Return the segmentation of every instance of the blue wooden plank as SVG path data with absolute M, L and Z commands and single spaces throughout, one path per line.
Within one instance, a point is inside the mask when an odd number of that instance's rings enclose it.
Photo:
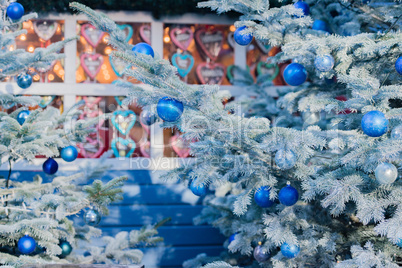
M 142 263 L 146 268 L 163 267 L 182 267 L 182 263 L 187 260 L 194 258 L 199 254 L 204 253 L 210 256 L 219 256 L 224 249 L 222 246 L 195 246 L 193 247 L 183 247 L 161 248 L 153 248 L 141 249 L 145 254 Z
M 164 244 L 170 246 L 182 246 L 217 245 L 222 245 L 226 238 L 221 234 L 218 229 L 210 226 L 163 226 L 159 228 L 158 227 L 159 235 L 164 238 Z M 140 228 L 122 227 L 102 227 L 103 235 L 113 236 L 122 231 L 130 232 L 132 230 Z
M 124 199 L 116 204 L 128 205 L 129 204 L 148 204 L 152 205 L 167 204 L 189 204 L 193 205 L 202 203 L 202 199 L 195 195 L 183 184 L 157 184 L 151 185 L 137 184 L 133 184 L 129 182 L 125 182 L 123 189 L 124 193 L 123 194 Z M 15 171 L 12 175 L 12 179 L 25 180 L 30 181 L 39 172 L 25 171 Z M 110 175 L 117 171 L 108 172 L 108 176 L 102 178 L 102 181 L 106 182 L 117 175 Z M 52 177 L 45 174 L 39 173 L 39 174 L 48 180 Z M 135 171 L 142 176 L 144 172 L 142 171 Z M 5 172 L 0 172 L 0 175 L 6 176 Z M 122 175 L 124 172 L 120 172 Z M 68 172 L 70 174 L 74 173 Z
M 125 184 L 134 184 L 138 185 L 151 184 L 165 184 L 165 182 L 160 178 L 164 171 L 153 171 L 151 172 L 147 170 L 109 170 L 102 175 L 102 180 L 107 181 L 117 177 L 124 176 L 129 177 Z M 40 170 L 30 171 L 23 171 L 13 170 L 11 177 L 12 179 L 32 181 L 33 177 L 38 174 L 42 177 L 44 182 L 49 182 L 55 177 L 46 174 Z M 59 171 L 55 174 L 58 176 L 66 176 L 75 174 L 79 171 Z M 0 176 L 7 177 L 8 175 L 8 171 L 0 171 Z
M 202 203 L 202 198 L 195 195 L 185 186 L 181 184 L 171 184 L 167 185 L 125 185 L 122 187 L 124 199 L 120 202 L 114 204 L 122 204 L 126 205 L 131 204 L 138 204 L 161 205 L 166 204 L 170 205 L 189 204 L 193 205 Z
M 154 224 L 166 218 L 170 217 L 172 220 L 165 224 L 166 226 L 177 225 L 193 225 L 193 218 L 201 212 L 203 206 L 198 205 L 194 206 L 183 205 L 169 206 L 171 205 L 159 206 L 153 206 L 133 205 L 131 206 L 110 206 L 109 208 L 110 214 L 102 218 L 100 225 L 102 227 L 133 226 L 131 227 L 142 226 L 146 224 Z M 81 212 L 81 215 L 70 217 L 78 224 L 84 224 Z

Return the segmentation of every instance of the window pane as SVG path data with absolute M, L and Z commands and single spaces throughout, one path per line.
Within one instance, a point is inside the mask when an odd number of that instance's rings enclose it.
M 64 39 L 64 20 L 33 20 L 31 21 L 23 22 L 20 27 L 27 30 L 27 34 L 23 34 L 17 37 L 15 46 L 8 49 L 25 49 L 26 51 L 33 52 L 37 48 L 41 47 L 43 48 L 47 47 L 53 43 L 60 41 Z M 64 82 L 64 60 L 56 60 L 47 68 L 38 70 L 32 69 L 29 70 L 33 77 L 34 82 Z M 14 81 L 16 78 L 9 78 L 8 81 Z
M 115 96 L 78 96 L 77 102 L 83 100 L 85 104 L 81 109 L 83 112 L 79 119 L 90 118 L 94 118 L 106 113 L 113 113 L 112 118 L 106 121 L 99 119 L 95 125 L 97 131 L 87 137 L 87 142 L 82 144 L 78 144 L 79 152 L 79 157 L 84 158 L 98 158 L 105 152 L 111 149 L 113 152 L 113 157 L 149 157 L 150 145 L 150 132 L 148 127 L 141 124 L 139 119 L 142 109 L 134 104 L 127 107 L 122 107 L 121 102 L 125 97 Z
M 109 35 L 97 29 L 87 22 L 85 21 L 78 21 L 77 28 L 77 34 L 81 37 L 77 42 L 77 61 L 76 79 L 77 83 L 96 83 L 109 84 L 116 80 L 121 79 L 130 81 L 134 83 L 140 83 L 132 77 L 124 77 L 122 73 L 126 65 L 118 60 L 114 60 L 111 64 L 109 56 L 113 50 L 111 46 L 107 44 Z M 125 31 L 127 38 L 127 42 L 134 45 L 140 42 L 145 42 L 150 43 L 151 33 L 151 28 L 150 23 L 129 23 L 117 22 L 120 28 Z
M 234 26 L 224 25 L 214 25 L 194 24 L 190 25 L 178 24 L 164 24 L 164 58 L 171 61 L 173 65 L 178 68 L 178 74 L 182 80 L 190 84 L 217 84 L 228 85 L 230 84 L 226 76 L 226 71 L 227 67 L 234 64 L 234 58 L 233 43 L 229 37 L 234 30 Z
M 249 68 L 250 72 L 254 78 L 258 77 L 260 75 L 271 74 L 267 78 L 272 81 L 272 84 L 278 86 L 282 85 L 286 85 L 283 79 L 282 74 L 283 69 L 287 66 L 287 63 L 283 63 L 278 65 L 269 63 L 269 57 L 274 56 L 281 51 L 279 47 L 272 47 L 268 45 L 265 45 L 255 39 L 247 48 L 247 67 Z

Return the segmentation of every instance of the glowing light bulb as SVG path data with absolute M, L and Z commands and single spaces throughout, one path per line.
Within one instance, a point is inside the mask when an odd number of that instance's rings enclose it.
M 105 54 L 108 55 L 112 52 L 112 49 L 110 47 L 106 47 L 104 51 Z

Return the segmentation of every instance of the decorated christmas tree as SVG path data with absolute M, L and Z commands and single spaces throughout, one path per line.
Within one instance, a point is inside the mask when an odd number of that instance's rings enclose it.
M 162 239 L 156 236 L 158 225 L 146 226 L 140 230 L 118 233 L 115 237 L 103 236 L 103 243 L 91 244 L 91 238 L 102 236 L 101 230 L 95 227 L 108 212 L 107 204 L 122 199 L 122 186 L 127 177 L 118 177 L 104 184 L 99 178 L 108 167 L 104 165 L 82 168 L 80 173 L 67 176 L 58 173 L 58 164 L 54 157 L 62 156 L 60 161 L 73 162 L 77 157 L 76 142 L 83 142 L 88 134 L 96 130 L 93 126 L 101 119 L 78 120 L 80 102 L 62 114 L 55 107 L 38 108 L 41 97 L 17 96 L 2 94 L 0 98 L 0 156 L 4 165 L 9 165 L 8 177 L 0 179 L 0 265 L 14 267 L 30 264 L 81 263 L 131 264 L 141 262 L 143 253 L 134 247 L 153 245 Z M 55 43 L 45 48 L 38 48 L 32 53 L 14 47 L 14 41 L 17 36 L 24 34 L 24 30 L 12 31 L 25 20 L 35 18 L 36 14 L 24 15 L 24 7 L 19 3 L 2 0 L 0 4 L 2 16 L 0 22 L 0 80 L 15 75 L 17 85 L 24 89 L 32 85 L 32 68 L 47 68 L 55 60 L 65 56 L 58 53 L 69 40 Z M 38 175 L 33 178 L 14 178 L 12 167 L 17 161 L 31 161 L 42 156 L 45 179 Z M 72 215 L 83 217 L 85 223 L 73 222 Z M 91 185 L 86 185 L 89 181 L 93 181 Z
M 176 69 L 144 43 L 132 46 L 124 42 L 124 35 L 109 18 L 77 3 L 71 4 L 74 8 L 87 14 L 95 26 L 111 35 L 110 43 L 118 50 L 112 54 L 134 68 L 125 68 L 125 73 L 150 86 L 145 88 L 126 83 L 117 84 L 130 90 L 128 101 L 136 100 L 139 105 L 154 105 L 164 128 L 177 128 L 183 133 L 181 138 L 189 142 L 194 160 L 168 173 L 165 178 L 186 182 L 196 196 L 207 195 L 204 202 L 208 206 L 197 219 L 196 223 L 210 222 L 229 238 L 225 244 L 229 249 L 216 259 L 203 254 L 185 263 L 184 267 L 230 267 L 234 266 L 275 267 L 398 267 L 402 259 L 402 184 L 398 177 L 402 147 L 401 132 L 402 66 L 401 49 L 402 35 L 400 31 L 402 7 L 399 1 L 316 1 L 298 2 L 258 0 L 214 0 L 200 3 L 199 7 L 210 7 L 220 13 L 233 10 L 243 14 L 235 25 L 234 39 L 240 45 L 247 45 L 255 38 L 266 44 L 281 47 L 281 52 L 267 60 L 272 64 L 288 64 L 281 74 L 289 86 L 276 102 L 276 106 L 304 120 L 289 120 L 289 127 L 281 127 L 262 116 L 246 117 L 236 103 L 222 104 L 230 96 L 219 91 L 219 87 L 214 85 L 190 86 L 180 80 Z M 272 106 L 272 99 L 267 100 L 267 108 Z

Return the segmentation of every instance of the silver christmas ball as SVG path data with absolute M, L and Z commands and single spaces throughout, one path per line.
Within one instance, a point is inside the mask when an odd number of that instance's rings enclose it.
M 397 126 L 392 129 L 391 136 L 392 139 L 402 139 L 402 125 L 399 125 Z
M 388 184 L 393 183 L 396 179 L 398 175 L 398 173 L 397 169 L 393 164 L 389 163 L 380 163 L 375 170 L 375 176 L 379 184 Z
M 267 261 L 270 257 L 270 253 L 265 249 L 262 246 L 258 245 L 259 246 L 255 247 L 253 254 L 254 258 L 259 262 L 263 262 Z
M 284 170 L 292 168 L 295 164 L 297 159 L 295 153 L 291 150 L 287 150 L 281 149 L 277 151 L 275 155 L 275 162 L 278 167 L 279 168 Z
M 98 210 L 94 209 L 90 209 L 86 211 L 84 215 L 84 219 L 85 223 L 91 226 L 95 226 L 98 225 L 101 219 L 101 216 Z
M 307 111 L 302 113 L 302 118 L 304 122 L 305 125 L 310 125 L 314 124 L 319 121 L 320 121 L 320 113 L 318 112 L 311 112 Z
M 330 55 L 329 54 L 325 55 L 317 56 L 314 62 L 315 68 L 322 72 L 326 72 L 330 71 L 333 67 L 335 63 L 334 58 Z

